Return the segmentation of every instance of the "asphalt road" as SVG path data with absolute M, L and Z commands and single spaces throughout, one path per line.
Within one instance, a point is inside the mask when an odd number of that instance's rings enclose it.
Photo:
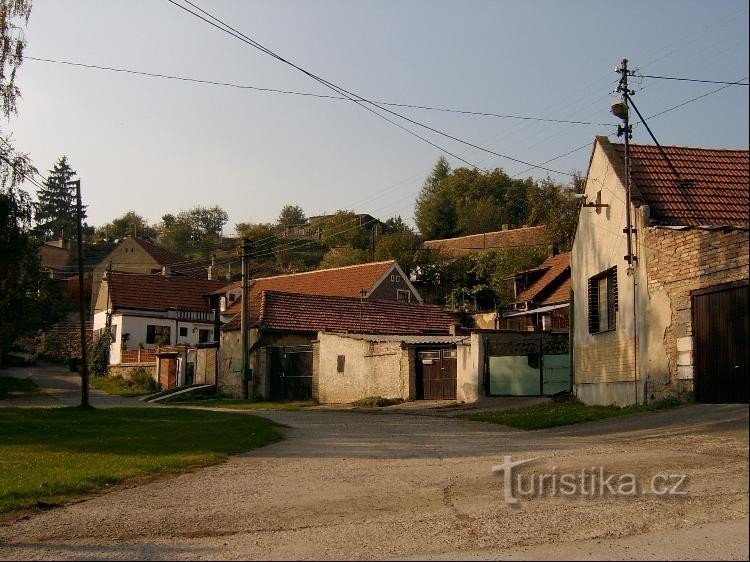
M 748 406 L 694 405 L 674 409 L 554 429 L 531 432 L 449 418 L 414 415 L 325 411 L 269 412 L 261 414 L 287 427 L 284 441 L 201 470 L 113 490 L 64 507 L 18 519 L 0 528 L 0 559 L 367 559 L 461 558 L 466 559 L 517 558 L 748 559 Z M 504 502 L 503 479 L 491 471 L 508 454 L 515 459 L 540 458 L 522 473 L 576 473 L 587 467 L 605 466 L 608 473 L 632 474 L 642 483 L 656 474 L 687 474 L 686 496 L 666 497 L 645 491 L 632 496 L 588 495 L 522 498 L 517 508 Z

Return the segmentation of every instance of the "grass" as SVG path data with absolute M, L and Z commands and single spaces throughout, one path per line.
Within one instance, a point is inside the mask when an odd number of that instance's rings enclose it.
M 527 430 L 533 430 L 574 424 L 621 416 L 673 407 L 679 404 L 679 400 L 666 400 L 643 405 L 620 407 L 612 405 L 608 406 L 589 406 L 576 401 L 544 404 L 523 408 L 491 412 L 484 412 L 460 416 L 468 420 L 494 423 Z
M 42 394 L 38 386 L 30 378 L 0 377 L 0 400 L 9 399 L 29 397 Z
M 296 411 L 316 404 L 311 401 L 289 401 L 279 402 L 257 401 L 217 398 L 198 400 L 173 401 L 172 404 L 183 406 L 194 406 L 229 409 L 244 410 L 271 410 Z
M 354 407 L 385 407 L 403 403 L 405 401 L 400 398 L 386 398 L 379 396 L 370 396 L 353 402 Z
M 218 463 L 231 454 L 249 450 L 279 440 L 280 436 L 269 421 L 253 416 L 216 412 L 159 408 L 123 408 L 101 409 L 59 408 L 0 408 L 0 513 L 22 509 L 41 508 L 62 503 L 82 494 L 104 488 L 135 477 L 184 471 L 191 468 Z
M 153 393 L 153 389 L 145 387 L 126 379 L 119 377 L 90 377 L 90 387 L 106 392 L 107 394 L 128 397 L 141 396 Z

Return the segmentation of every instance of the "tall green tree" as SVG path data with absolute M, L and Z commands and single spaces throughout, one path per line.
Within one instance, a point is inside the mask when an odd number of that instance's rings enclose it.
M 114 240 L 123 238 L 129 236 L 140 238 L 155 238 L 157 233 L 155 228 L 149 225 L 148 221 L 134 211 L 129 211 L 121 216 L 114 219 L 109 223 L 97 227 L 93 239 L 97 241 L 102 240 Z
M 37 190 L 37 204 L 35 205 L 34 218 L 36 225 L 35 231 L 46 240 L 60 238 L 71 239 L 75 237 L 77 222 L 76 194 L 74 190 L 68 183 L 77 174 L 70 165 L 66 156 L 61 156 L 47 175 L 47 177 L 42 183 L 42 187 Z M 85 206 L 82 210 L 82 220 L 86 218 Z
M 207 257 L 220 246 L 222 229 L 228 221 L 228 214 L 220 206 L 208 207 L 197 206 L 189 210 L 181 211 L 177 215 L 165 214 L 162 218 L 162 223 L 160 227 L 160 240 L 162 244 L 174 252 L 197 257 Z
M 457 229 L 457 216 L 452 201 L 445 197 L 444 190 L 441 189 L 441 184 L 451 173 L 450 165 L 445 157 L 440 156 L 431 173 L 426 179 L 417 198 L 414 214 L 416 224 L 421 234 L 427 239 L 443 238 L 453 236 Z M 449 205 L 448 209 L 440 205 Z
M 287 204 L 283 207 L 277 220 L 277 224 L 281 226 L 290 225 L 298 225 L 306 223 L 307 219 L 303 210 L 300 206 Z

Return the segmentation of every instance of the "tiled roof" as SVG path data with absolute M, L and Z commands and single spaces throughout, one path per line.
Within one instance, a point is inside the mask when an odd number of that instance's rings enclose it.
M 541 304 L 564 302 L 569 300 L 570 281 L 571 277 L 570 270 L 570 252 L 555 255 L 548 258 L 538 267 L 523 273 L 544 271 L 538 279 L 518 295 L 517 301 L 522 302 L 526 301 Z
M 144 239 L 133 239 L 160 265 L 168 265 L 176 263 L 186 263 L 190 260 L 184 256 L 173 252 L 163 247 Z
M 750 220 L 750 153 L 746 150 L 730 150 L 663 146 L 664 151 L 685 184 L 679 185 L 676 176 L 657 146 L 646 145 L 631 145 L 631 180 L 640 196 L 650 207 L 651 218 L 655 223 L 670 226 L 728 226 L 748 228 Z M 616 156 L 624 162 L 624 144 L 611 144 Z
M 262 291 L 276 291 L 303 294 L 354 297 L 359 298 L 361 289 L 369 291 L 375 283 L 390 269 L 396 264 L 394 260 L 378 262 L 292 274 L 260 278 L 251 280 L 249 290 L 249 300 L 252 314 L 254 308 L 258 307 L 260 302 L 259 298 Z M 237 302 L 227 310 L 228 314 L 240 312 L 240 304 Z M 227 291 L 241 286 L 241 282 L 236 282 L 226 287 Z
M 438 306 L 404 303 L 393 301 L 362 300 L 358 298 L 263 291 L 260 297 L 261 304 L 257 313 L 250 315 L 250 326 L 260 325 L 269 330 L 297 332 L 316 332 L 321 331 L 381 334 L 423 335 L 428 334 L 449 334 L 451 324 L 454 323 L 453 317 Z M 240 328 L 239 317 L 235 316 L 223 329 L 235 330 Z
M 163 311 L 180 308 L 196 311 L 210 311 L 209 302 L 207 295 L 222 286 L 223 282 L 203 280 L 181 277 L 167 277 L 160 275 L 121 273 L 111 273 L 109 293 L 113 309 L 135 309 L 140 310 Z
M 439 250 L 441 254 L 447 257 L 458 257 L 486 249 L 540 246 L 548 244 L 546 233 L 544 226 L 533 226 L 465 236 L 454 238 L 424 241 L 423 248 Z

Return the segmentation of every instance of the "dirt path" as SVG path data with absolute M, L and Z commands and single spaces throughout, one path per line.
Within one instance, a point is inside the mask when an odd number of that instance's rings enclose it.
M 0 529 L 0 558 L 197 559 L 296 558 L 574 558 L 585 557 L 642 558 L 748 558 L 748 407 L 698 405 L 552 430 L 528 432 L 460 420 L 409 415 L 378 415 L 349 412 L 270 412 L 264 415 L 288 426 L 286 441 L 196 472 L 114 492 L 15 522 Z M 687 497 L 669 498 L 649 494 L 633 497 L 523 498 L 518 509 L 504 503 L 502 480 L 490 470 L 509 453 L 516 459 L 540 457 L 532 471 L 579 471 L 584 467 L 604 465 L 608 472 L 633 473 L 644 481 L 656 473 L 688 473 Z

